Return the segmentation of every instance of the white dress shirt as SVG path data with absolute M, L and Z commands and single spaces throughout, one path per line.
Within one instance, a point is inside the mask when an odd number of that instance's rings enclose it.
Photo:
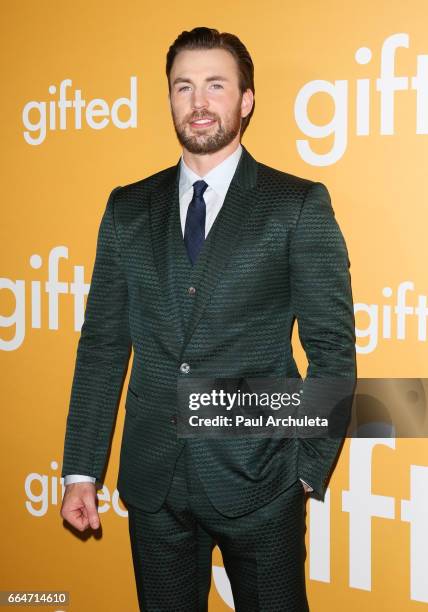
M 242 147 L 240 143 L 236 150 L 220 163 L 209 171 L 205 176 L 201 177 L 194 172 L 184 161 L 181 155 L 180 166 L 179 192 L 180 208 L 180 215 L 182 231 L 184 238 L 185 225 L 188 208 L 193 196 L 193 182 L 203 179 L 208 185 L 203 195 L 206 206 L 205 237 L 206 238 L 222 206 L 242 153 Z
M 205 176 L 201 177 L 194 172 L 185 162 L 182 154 L 180 161 L 179 194 L 180 218 L 183 237 L 184 235 L 187 212 L 188 208 L 193 196 L 193 182 L 203 179 L 208 185 L 203 195 L 206 206 L 205 237 L 206 238 L 222 206 L 242 153 L 242 147 L 240 143 L 235 151 L 231 154 L 219 164 L 210 170 Z M 90 476 L 73 474 L 64 477 L 64 486 L 76 482 L 91 482 L 95 483 L 95 478 Z M 306 482 L 301 479 L 308 486 L 310 491 L 314 490 Z

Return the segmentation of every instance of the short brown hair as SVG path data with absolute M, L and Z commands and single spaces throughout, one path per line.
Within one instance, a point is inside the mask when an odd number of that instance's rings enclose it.
M 239 87 L 242 95 L 249 88 L 255 95 L 254 78 L 254 66 L 250 54 L 245 46 L 236 35 L 226 32 L 220 33 L 217 29 L 204 27 L 197 27 L 189 31 L 183 31 L 169 48 L 166 59 L 166 73 L 168 81 L 168 88 L 171 92 L 170 79 L 170 74 L 174 60 L 179 52 L 185 50 L 210 49 L 221 48 L 230 52 L 234 57 L 237 63 L 239 78 Z M 241 132 L 241 138 L 248 125 L 255 108 L 255 100 L 254 100 L 252 109 L 248 115 L 242 119 Z

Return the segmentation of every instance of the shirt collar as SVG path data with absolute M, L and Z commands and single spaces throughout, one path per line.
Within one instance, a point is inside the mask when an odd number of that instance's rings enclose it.
M 180 159 L 180 169 L 179 188 L 180 196 L 193 186 L 194 182 L 202 179 L 219 195 L 225 195 L 233 178 L 235 171 L 242 153 L 242 146 L 240 143 L 236 150 L 220 163 L 209 171 L 205 176 L 201 177 L 194 172 L 185 162 L 182 155 Z

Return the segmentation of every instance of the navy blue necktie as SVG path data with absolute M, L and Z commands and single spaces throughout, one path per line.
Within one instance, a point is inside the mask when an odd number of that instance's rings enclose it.
M 194 265 L 205 240 L 205 229 L 206 205 L 202 195 L 208 186 L 206 182 L 201 179 L 192 184 L 194 189 L 193 197 L 189 205 L 186 218 L 184 240 L 190 261 Z

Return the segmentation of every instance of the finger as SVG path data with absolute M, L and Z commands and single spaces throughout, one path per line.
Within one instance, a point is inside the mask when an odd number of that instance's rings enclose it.
M 84 500 L 85 507 L 84 508 L 85 515 L 88 522 L 92 529 L 98 529 L 100 525 L 100 521 L 97 509 L 93 497 L 85 497 Z
M 84 506 L 82 506 L 82 507 L 76 510 L 74 516 L 77 527 L 79 530 L 83 531 L 88 528 L 89 524 L 89 521 L 84 510 Z

